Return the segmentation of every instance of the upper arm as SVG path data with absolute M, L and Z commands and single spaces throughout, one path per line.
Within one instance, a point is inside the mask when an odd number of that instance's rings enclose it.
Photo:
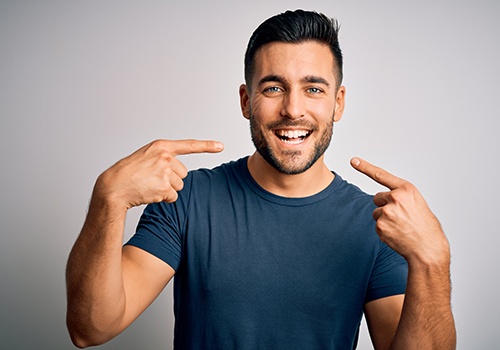
M 121 331 L 131 324 L 157 297 L 175 274 L 175 270 L 170 266 L 155 256 L 137 247 L 129 245 L 125 245 L 122 249 L 122 270 L 124 290 L 126 297 L 126 303 L 124 316 L 122 320 Z
M 389 349 L 393 338 L 396 332 L 399 322 L 402 310 L 405 295 L 401 294 L 382 298 L 371 301 L 365 304 L 364 311 L 371 339 L 375 349 Z

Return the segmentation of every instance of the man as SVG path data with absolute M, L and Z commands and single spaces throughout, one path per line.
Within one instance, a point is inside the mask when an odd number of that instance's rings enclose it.
M 438 221 L 414 186 L 358 158 L 352 160 L 352 166 L 390 190 L 370 197 L 326 167 L 323 155 L 330 143 L 334 123 L 341 119 L 344 108 L 345 89 L 342 85 L 342 57 L 337 38 L 338 28 L 336 22 L 321 14 L 296 10 L 274 16 L 259 26 L 250 39 L 245 58 L 245 84 L 240 87 L 241 112 L 249 120 L 256 153 L 213 169 L 188 172 L 176 156 L 190 153 L 219 152 L 224 148 L 219 142 L 190 140 L 152 142 L 115 164 L 97 179 L 85 224 L 70 255 L 67 271 L 68 307 L 67 322 L 73 342 L 80 347 L 103 343 L 120 333 L 138 317 L 158 295 L 174 275 L 175 347 L 181 349 L 347 349 L 355 348 L 361 316 L 365 314 L 375 349 L 451 349 L 455 347 L 455 328 L 450 306 L 449 245 Z M 127 209 L 148 203 L 133 238 L 122 248 L 124 223 Z

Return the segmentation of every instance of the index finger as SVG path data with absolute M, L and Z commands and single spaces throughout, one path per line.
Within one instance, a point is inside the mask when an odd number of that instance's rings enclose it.
M 351 165 L 357 170 L 362 173 L 366 175 L 378 183 L 392 190 L 396 189 L 407 181 L 393 175 L 385 170 L 370 163 L 360 158 L 355 157 L 351 159 Z
M 170 145 L 169 144 L 170 150 L 174 156 L 181 155 L 191 154 L 196 153 L 216 153 L 220 152 L 224 149 L 224 145 L 220 142 L 211 140 L 200 140 L 188 139 L 186 140 L 179 140 L 169 141 Z

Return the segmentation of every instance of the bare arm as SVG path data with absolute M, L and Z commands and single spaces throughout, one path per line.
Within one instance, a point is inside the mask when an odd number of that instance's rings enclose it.
M 391 349 L 456 349 L 456 334 L 453 316 L 451 311 L 450 292 L 450 283 L 449 260 L 440 264 L 427 264 L 409 263 L 408 281 L 406 295 L 401 318 Z M 419 343 L 414 340 L 418 337 L 422 337 Z M 413 325 L 419 324 L 418 329 Z M 416 343 L 421 345 L 417 347 Z
M 174 270 L 159 259 L 135 247 L 126 246 L 122 248 L 124 226 L 127 209 L 143 204 L 163 201 L 172 202 L 177 199 L 177 193 L 183 186 L 183 179 L 187 174 L 187 169 L 174 156 L 181 154 L 204 152 L 220 152 L 223 146 L 213 141 L 156 141 L 140 149 L 133 154 L 117 163 L 100 176 L 95 185 L 87 217 L 81 232 L 69 256 L 66 275 L 67 283 L 67 326 L 74 344 L 81 347 L 104 343 L 120 333 L 137 318 L 158 295 L 174 274 Z
M 356 158 L 352 162 L 353 167 L 391 190 L 375 194 L 374 201 L 378 208 L 372 213 L 376 222 L 377 232 L 383 241 L 400 254 L 407 260 L 409 267 L 406 294 L 399 313 L 395 304 L 389 305 L 390 313 L 383 309 L 383 298 L 379 303 L 373 302 L 366 305 L 365 310 L 371 335 L 376 349 L 456 349 L 456 332 L 451 307 L 450 256 L 449 244 L 439 222 L 430 210 L 420 192 L 410 183 L 364 161 Z M 387 341 L 387 334 L 392 334 L 391 340 Z M 379 326 L 386 324 L 386 328 Z M 393 322 L 399 318 L 398 323 Z

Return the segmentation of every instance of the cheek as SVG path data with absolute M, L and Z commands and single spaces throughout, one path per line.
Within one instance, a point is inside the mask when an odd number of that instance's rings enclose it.
M 258 115 L 258 118 L 263 119 L 268 119 L 273 118 L 279 115 L 280 109 L 280 100 L 277 98 L 266 98 L 259 96 L 254 99 L 251 108 L 254 115 Z
M 315 115 L 317 116 L 318 122 L 323 124 L 327 124 L 331 123 L 334 118 L 335 110 L 334 106 L 330 105 L 326 105 L 322 106 L 321 105 L 317 105 L 316 107 L 315 105 Z

